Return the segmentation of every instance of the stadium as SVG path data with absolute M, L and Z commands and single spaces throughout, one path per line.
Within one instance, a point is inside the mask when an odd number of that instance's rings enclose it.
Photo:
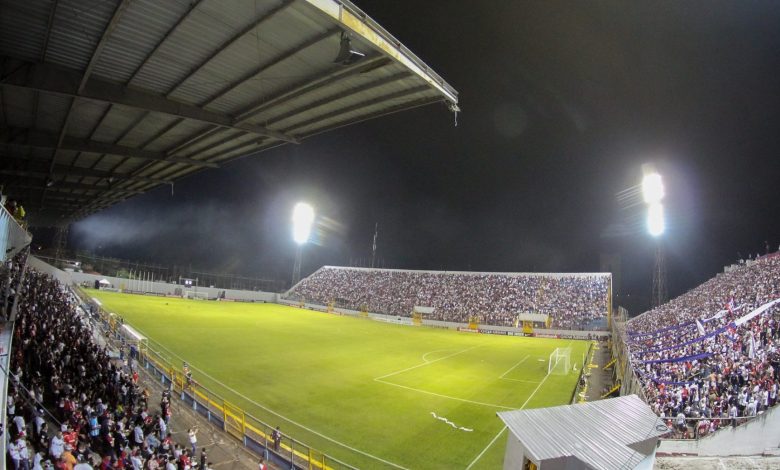
M 597 121 L 567 100 L 565 89 L 542 85 L 501 58 L 511 84 L 544 91 L 513 102 L 512 93 L 499 92 L 496 112 L 487 118 L 502 141 L 491 148 L 480 125 L 460 115 L 460 92 L 365 11 L 347 0 L 108 0 L 0 0 L 0 224 L 2 312 L 0 316 L 0 426 L 4 468 L 88 470 L 355 469 L 585 469 L 780 468 L 780 256 L 769 205 L 754 204 L 700 223 L 668 160 L 642 158 L 623 164 L 629 177 L 599 179 L 589 164 L 554 160 L 571 134 L 579 147 Z M 409 15 L 408 6 L 375 5 L 394 25 L 424 44 L 493 23 L 504 35 L 519 29 L 548 37 L 514 12 L 487 5 L 470 12 L 453 3 L 451 11 Z M 492 51 L 474 36 L 457 50 L 428 48 L 470 65 L 457 79 L 472 93 L 471 75 L 501 76 L 489 67 Z M 501 157 L 501 145 L 520 142 L 534 150 L 542 135 L 544 162 L 527 157 L 522 177 L 513 159 Z M 747 256 L 713 255 L 757 236 L 767 232 L 759 251 Z M 597 196 L 616 206 L 614 220 L 590 211 Z M 544 132 L 534 127 L 532 109 L 541 109 L 542 123 L 565 117 Z M 681 250 L 685 238 L 709 240 L 699 253 Z M 752 181 L 756 188 L 774 188 L 774 174 Z M 471 68 L 471 53 L 485 60 L 485 69 Z M 525 6 L 530 16 L 558 11 Z M 449 30 L 442 18 L 465 17 Z M 472 145 L 468 159 L 453 148 Z M 581 35 L 565 18 L 560 27 Z

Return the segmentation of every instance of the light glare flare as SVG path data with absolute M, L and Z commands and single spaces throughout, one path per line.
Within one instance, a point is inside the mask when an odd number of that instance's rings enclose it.
M 665 224 L 663 210 L 663 206 L 659 203 L 654 203 L 649 206 L 648 210 L 647 225 L 649 233 L 654 237 L 660 236 L 665 231 Z
M 652 174 L 647 174 L 643 177 L 642 186 L 643 197 L 646 204 L 652 204 L 660 202 L 663 198 L 665 194 L 661 175 L 657 173 L 650 173 Z
M 292 217 L 293 227 L 293 239 L 298 244 L 305 244 L 309 239 L 311 232 L 312 225 L 314 221 L 314 210 L 309 204 L 303 203 L 298 203 L 294 208 Z

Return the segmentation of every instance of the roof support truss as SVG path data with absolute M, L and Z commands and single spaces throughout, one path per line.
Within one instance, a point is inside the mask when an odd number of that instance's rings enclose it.
M 237 122 L 232 116 L 207 110 L 200 107 L 179 102 L 153 94 L 129 88 L 103 80 L 92 78 L 88 79 L 80 93 L 79 90 L 83 76 L 80 72 L 64 68 L 53 64 L 41 62 L 26 62 L 3 56 L 0 60 L 0 86 L 24 88 L 64 96 L 85 98 L 111 104 L 117 104 L 160 113 L 201 122 L 225 128 L 231 128 L 298 144 L 297 139 L 281 132 L 268 129 L 262 126 L 245 122 Z
M 66 136 L 60 141 L 58 136 L 31 130 L 18 130 L 7 128 L 0 130 L 0 144 L 25 146 L 30 147 L 59 149 L 90 153 L 107 154 L 153 161 L 160 161 L 183 164 L 192 166 L 217 168 L 219 164 L 185 158 L 167 156 L 165 153 L 135 148 Z M 13 137 L 24 134 L 24 138 Z

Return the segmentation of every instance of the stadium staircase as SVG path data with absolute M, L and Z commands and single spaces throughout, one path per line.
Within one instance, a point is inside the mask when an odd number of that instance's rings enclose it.
M 608 398 L 620 390 L 621 386 L 621 382 L 618 382 L 607 392 L 600 397 L 603 399 Z

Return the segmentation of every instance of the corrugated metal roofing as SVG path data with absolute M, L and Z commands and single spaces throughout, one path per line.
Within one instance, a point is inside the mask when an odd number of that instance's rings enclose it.
M 668 432 L 664 424 L 637 395 L 630 395 L 580 404 L 528 410 L 516 410 L 497 413 L 511 432 L 537 461 L 566 457 L 575 457 L 591 468 L 602 470 L 630 469 L 646 457 L 629 446 L 659 436 Z
M 397 40 L 347 0 L 170 0 L 163 2 L 156 0 L 0 0 L 0 158 L 0 181 L 13 197 L 22 197 L 33 222 L 44 224 L 68 223 L 128 197 L 128 190 L 145 191 L 202 169 L 205 165 L 214 166 L 355 122 L 440 101 L 457 110 L 457 92 Z M 334 64 L 342 33 L 350 35 L 352 47 L 366 54 L 364 59 L 348 65 Z M 14 182 L 21 174 L 26 178 L 15 195 Z

